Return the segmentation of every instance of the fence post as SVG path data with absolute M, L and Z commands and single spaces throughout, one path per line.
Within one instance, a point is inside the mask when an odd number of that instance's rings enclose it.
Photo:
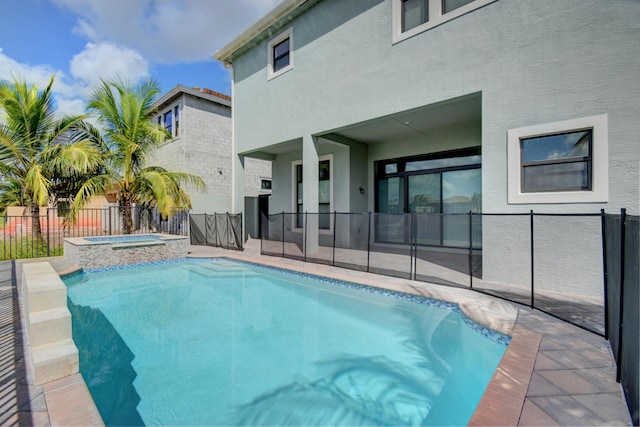
M 109 234 L 111 237 L 112 233 L 112 217 L 111 210 L 112 206 L 108 206 L 108 214 Z
M 473 215 L 472 210 L 469 210 L 469 257 L 468 262 L 469 260 L 469 288 L 473 290 L 473 244 L 472 223 Z
M 244 213 L 240 212 L 240 250 L 243 250 L 244 244 L 243 225 L 243 214 Z
M 304 216 L 305 216 L 303 232 L 303 259 L 305 263 L 306 261 L 306 251 L 307 245 L 308 225 L 308 211 L 305 211 Z M 296 217 L 296 221 L 297 223 L 297 219 Z
M 624 307 L 625 264 L 626 228 L 626 208 L 622 208 L 620 213 L 621 233 L 621 245 L 620 268 L 620 280 L 619 303 L 619 314 L 618 337 L 618 347 L 616 365 L 617 365 L 616 374 L 616 380 L 619 384 L 621 380 L 621 368 L 623 345 L 623 331 L 624 327 L 623 323 Z
M 412 225 L 411 229 L 413 236 L 412 238 L 413 242 L 413 264 L 412 268 L 413 270 L 413 280 L 417 280 L 417 226 L 417 222 L 416 218 L 417 214 L 414 212 L 411 217 Z
M 227 249 L 230 249 L 230 238 L 232 233 L 230 231 L 231 225 L 230 220 L 229 213 L 227 210 L 226 214 L 227 222 L 227 234 L 225 237 L 225 238 L 227 241 Z
M 530 210 L 530 248 L 531 254 L 530 252 L 531 270 L 531 292 L 530 307 L 534 309 L 534 214 L 533 210 Z
M 285 213 L 286 212 L 282 211 L 282 257 L 284 257 L 285 253 L 285 235 L 284 237 L 285 228 L 284 224 L 285 218 Z M 297 222 L 297 217 L 296 220 Z
M 605 211 L 604 207 L 601 210 L 601 231 L 602 247 L 603 269 L 603 277 L 604 299 L 604 336 L 605 340 L 609 340 L 609 328 L 608 295 L 608 280 L 607 259 L 606 236 Z
M 333 247 L 332 262 L 332 266 L 335 266 L 335 252 L 336 234 L 336 230 L 337 212 L 338 211 L 334 210 L 333 233 Z
M 415 213 L 411 212 L 408 216 L 405 212 L 404 216 L 405 220 L 409 219 L 410 223 L 410 240 L 409 238 L 410 244 L 410 275 L 409 279 L 412 280 L 414 276 L 413 268 L 414 256 L 413 258 L 414 246 L 414 234 L 413 225 L 414 227 L 413 217 Z M 406 231 L 406 227 L 405 225 L 405 229 Z
M 369 272 L 370 264 L 370 255 L 371 235 L 371 211 L 369 211 L 368 214 L 368 228 L 367 249 L 367 270 L 365 271 Z
M 50 209 L 48 206 L 46 211 L 47 213 L 47 222 L 46 220 L 47 228 L 47 257 L 50 257 L 50 230 L 49 209 Z

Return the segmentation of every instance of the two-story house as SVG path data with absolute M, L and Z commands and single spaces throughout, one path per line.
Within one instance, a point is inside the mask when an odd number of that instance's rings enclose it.
M 243 163 L 249 156 L 273 161 L 273 189 L 269 212 L 372 212 L 381 214 L 422 213 L 556 213 L 613 212 L 624 207 L 637 215 L 640 198 L 640 29 L 640 2 L 617 0 L 286 0 L 215 53 L 214 57 L 231 67 L 233 82 L 233 125 L 234 181 L 243 182 Z M 571 280 L 551 269 L 536 271 L 537 281 L 553 288 L 602 295 L 601 244 L 597 219 L 586 228 L 582 219 L 559 221 L 542 237 L 554 250 L 541 250 L 537 258 L 569 267 Z M 490 281 L 521 284 L 529 283 L 529 218 L 525 217 L 473 216 L 473 246 L 482 248 L 483 278 Z M 443 215 L 417 237 L 417 244 L 452 251 L 468 245 L 469 226 L 455 217 Z M 382 215 L 375 224 L 373 240 L 381 244 L 407 243 L 408 234 Z M 311 252 L 333 228 L 331 215 L 293 226 L 307 229 L 306 250 Z M 242 194 L 234 193 L 234 210 L 242 210 Z
M 187 189 L 192 202 L 192 214 L 232 212 L 232 120 L 231 97 L 205 88 L 189 88 L 179 84 L 155 102 L 154 107 L 157 111 L 157 124 L 166 128 L 172 138 L 160 147 L 151 163 L 174 170 L 192 173 L 202 177 L 207 186 L 207 192 L 198 192 Z M 244 166 L 245 174 L 239 188 L 245 197 L 252 198 L 270 194 L 271 182 L 271 163 L 265 160 L 247 159 Z

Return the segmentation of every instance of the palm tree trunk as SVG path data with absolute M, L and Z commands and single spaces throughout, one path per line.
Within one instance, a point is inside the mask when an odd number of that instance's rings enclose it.
M 127 197 L 121 197 L 119 201 L 119 211 L 122 216 L 123 226 L 123 234 L 131 234 L 133 230 L 132 207 L 130 202 Z
M 32 220 L 32 234 L 36 239 L 40 240 L 42 236 L 41 230 L 40 215 L 40 207 L 36 204 L 38 203 L 30 202 L 30 208 Z

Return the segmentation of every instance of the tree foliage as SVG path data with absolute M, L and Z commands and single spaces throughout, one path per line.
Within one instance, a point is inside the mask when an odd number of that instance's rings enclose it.
M 86 120 L 86 115 L 59 117 L 56 113 L 56 106 L 52 91 L 54 75 L 43 90 L 39 90 L 37 86 L 18 80 L 0 82 L 0 174 L 2 178 L 0 184 L 0 206 L 3 210 L 8 206 L 22 205 L 28 206 L 33 217 L 33 232 L 39 237 L 41 232 L 39 217 L 40 207 L 63 200 L 72 204 L 77 190 L 88 177 L 98 174 L 102 168 L 105 149 L 98 132 Z

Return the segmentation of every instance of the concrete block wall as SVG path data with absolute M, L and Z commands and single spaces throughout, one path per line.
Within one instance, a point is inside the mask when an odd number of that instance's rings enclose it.
M 271 161 L 249 158 L 245 158 L 244 179 L 244 197 L 255 197 L 261 194 L 267 194 L 271 191 L 261 191 L 261 179 L 272 179 L 272 165 Z

